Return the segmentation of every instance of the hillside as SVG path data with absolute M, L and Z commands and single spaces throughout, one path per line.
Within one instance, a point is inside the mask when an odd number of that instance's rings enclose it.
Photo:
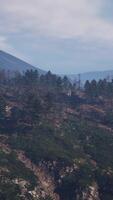
M 0 199 L 5 200 L 79 200 L 113 200 L 113 161 L 112 157 L 113 153 L 113 82 L 108 82 L 104 80 L 98 82 L 94 81 L 90 83 L 86 82 L 84 90 L 80 90 L 70 83 L 67 77 L 61 78 L 48 72 L 47 74 L 39 76 L 35 69 L 35 71 L 26 71 L 26 73 L 9 79 L 5 78 L 0 81 L 0 178 Z
M 11 71 L 17 71 L 22 73 L 26 71 L 27 70 L 33 69 L 32 70 L 38 69 L 39 74 L 41 74 L 45 73 L 44 71 L 31 65 L 20 59 L 7 53 L 3 51 L 0 51 L 0 69 L 2 69 L 8 71 L 8 70 Z

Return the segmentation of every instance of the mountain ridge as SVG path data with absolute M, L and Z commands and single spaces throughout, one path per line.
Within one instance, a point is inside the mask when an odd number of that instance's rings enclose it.
M 33 65 L 30 64 L 26 62 L 19 58 L 17 58 L 17 57 L 10 54 L 1 50 L 0 51 L 0 69 L 8 70 L 13 71 L 18 71 L 22 73 L 28 69 L 30 70 L 30 69 L 34 70 L 37 69 L 39 73 L 40 74 L 44 74 L 45 72 L 45 71 L 33 66 Z
M 98 71 L 93 71 L 76 74 L 73 74 L 67 75 L 70 79 L 70 80 L 74 81 L 80 79 L 82 83 L 85 83 L 87 80 L 92 81 L 94 78 L 97 82 L 99 79 L 106 79 L 104 78 L 108 79 L 112 79 L 113 77 L 113 71 L 111 68 L 110 70 Z
M 40 74 L 44 74 L 47 72 L 26 62 L 19 58 L 8 53 L 4 51 L 0 50 L 0 69 L 3 69 L 7 71 L 7 70 L 12 71 L 19 71 L 21 73 L 25 72 L 27 70 L 33 70 L 37 69 L 39 73 Z M 59 76 L 60 75 L 62 77 L 65 75 L 73 82 L 76 80 L 77 81 L 81 80 L 81 84 L 83 84 L 87 81 L 86 80 L 92 81 L 94 78 L 97 82 L 100 79 L 104 79 L 106 78 L 111 80 L 113 77 L 113 71 L 111 68 L 110 70 L 98 71 L 93 71 L 76 74 L 56 74 Z

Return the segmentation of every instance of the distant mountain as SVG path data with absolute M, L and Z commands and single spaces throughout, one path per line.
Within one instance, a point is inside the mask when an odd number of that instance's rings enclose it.
M 23 72 L 27 70 L 28 69 L 30 70 L 31 69 L 35 70 L 36 68 L 39 72 L 39 74 L 43 74 L 46 72 L 42 70 L 33 66 L 22 60 L 3 51 L 0 51 L 0 69 L 8 70 L 12 71 L 16 71 Z
M 42 70 L 39 68 L 32 66 L 34 65 L 29 64 L 26 62 L 18 58 L 3 51 L 0 51 L 0 69 L 9 70 L 15 72 L 13 71 L 25 72 L 28 68 L 29 70 L 31 69 L 35 70 L 36 69 L 38 70 L 39 74 L 44 74 L 47 72 L 43 70 Z M 107 71 L 98 71 L 82 73 L 79 75 L 75 74 L 67 75 L 70 80 L 75 81 L 76 79 L 78 82 L 80 78 L 82 84 L 83 84 L 88 80 L 90 81 L 94 79 L 98 81 L 100 79 L 108 78 L 112 79 L 113 77 L 113 70 L 109 70 Z M 63 76 L 62 74 L 61 76 Z
M 106 71 L 100 71 L 90 72 L 82 73 L 78 75 L 76 74 L 68 75 L 69 78 L 73 81 L 77 80 L 78 82 L 80 78 L 81 82 L 82 83 L 84 84 L 86 81 L 87 80 L 89 80 L 90 81 L 94 79 L 98 81 L 100 79 L 104 79 L 104 78 L 108 79 L 112 79 L 113 77 L 113 70 L 110 70 Z

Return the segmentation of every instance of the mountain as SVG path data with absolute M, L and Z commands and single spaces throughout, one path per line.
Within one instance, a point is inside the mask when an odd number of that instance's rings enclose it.
M 105 79 L 103 78 L 112 79 L 113 77 L 113 70 L 110 70 L 106 71 L 98 71 L 90 72 L 82 73 L 79 75 L 75 74 L 69 75 L 68 76 L 72 81 L 77 80 L 79 80 L 80 77 L 81 83 L 85 84 L 83 83 L 87 82 L 85 81 L 88 80 L 90 81 L 94 79 L 98 81 L 100 79 Z
M 0 51 L 0 69 L 8 70 L 13 71 L 18 71 L 22 73 L 23 72 L 27 70 L 28 69 L 34 69 L 32 70 L 38 69 L 39 73 L 39 74 L 43 74 L 46 73 L 42 70 L 33 66 L 30 64 L 29 64 L 26 62 L 18 58 L 7 53 L 3 51 Z
M 33 70 L 37 69 L 39 73 L 39 74 L 43 74 L 47 73 L 45 71 L 40 69 L 40 68 L 35 67 L 32 65 L 12 55 L 1 50 L 0 51 L 0 69 L 5 69 L 7 72 L 7 70 L 14 71 L 24 72 L 28 69 L 33 69 Z M 110 78 L 110 79 L 113 78 L 113 70 L 109 70 L 107 71 L 98 71 L 82 73 L 80 75 L 74 74 L 67 75 L 70 80 L 73 81 L 77 80 L 78 81 L 80 77 L 80 79 L 82 84 L 83 84 L 88 80 L 90 81 L 94 79 L 98 81 L 99 79 Z M 60 75 L 63 76 L 65 75 Z

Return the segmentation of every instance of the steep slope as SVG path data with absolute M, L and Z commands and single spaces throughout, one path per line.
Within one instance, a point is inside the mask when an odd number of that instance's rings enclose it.
M 43 76 L 39 76 L 31 71 L 28 73 L 22 74 L 18 77 L 12 78 L 7 81 L 7 77 L 3 82 L 0 78 L 0 199 L 9 200 L 63 200 L 113 200 L 113 82 L 103 82 L 102 87 L 95 88 L 90 86 L 90 90 L 78 90 L 67 81 L 67 82 L 54 75 L 49 72 Z M 71 94 L 68 93 L 71 89 Z M 94 95 L 96 91 L 99 92 Z
M 42 70 L 33 66 L 18 58 L 7 53 L 3 51 L 0 51 L 0 69 L 8 70 L 12 71 L 16 71 L 23 72 L 27 70 L 28 69 L 30 70 L 31 69 L 33 70 L 38 69 L 38 70 L 40 74 L 44 74 L 45 72 Z

